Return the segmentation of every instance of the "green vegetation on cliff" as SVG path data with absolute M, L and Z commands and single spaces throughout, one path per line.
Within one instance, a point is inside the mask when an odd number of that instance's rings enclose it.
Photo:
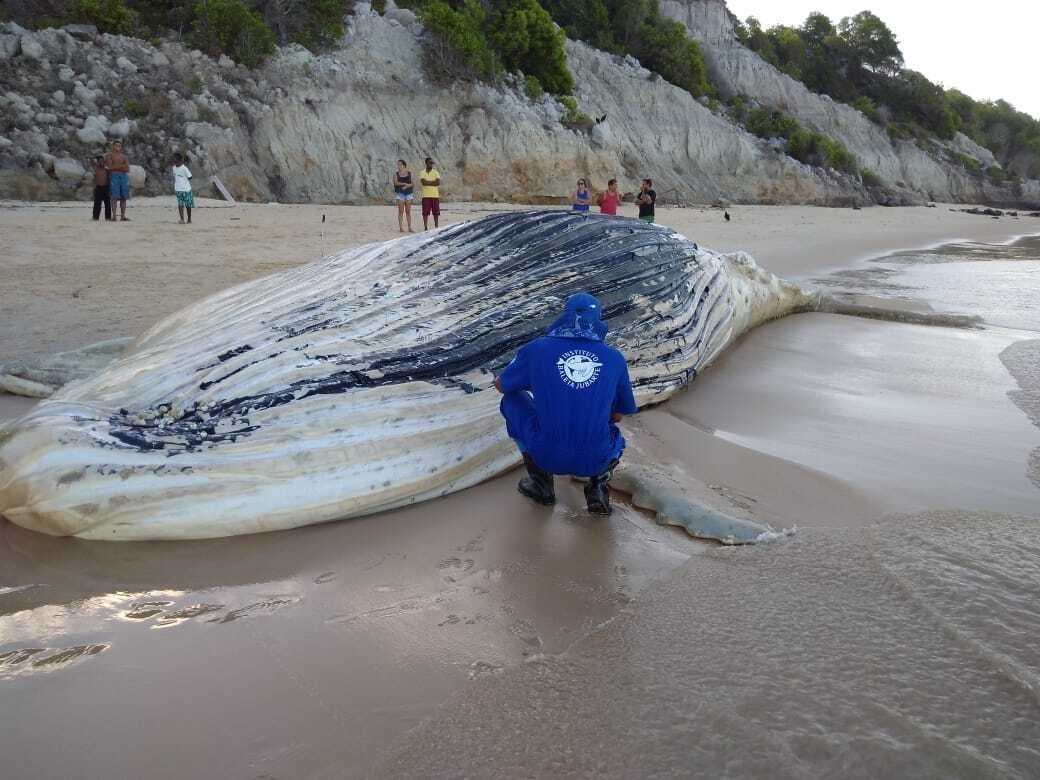
M 274 51 L 275 44 L 299 43 L 313 49 L 333 43 L 344 33 L 343 20 L 352 0 L 15 0 L 13 19 L 32 26 L 51 26 L 73 22 L 94 24 L 102 32 L 150 37 L 159 37 L 170 33 L 213 55 L 226 54 L 242 64 L 253 67 Z
M 903 56 L 893 31 L 878 17 L 867 10 L 842 20 L 836 25 L 822 13 L 811 13 L 800 27 L 780 25 L 764 30 L 754 16 L 734 26 L 741 41 L 769 62 L 813 90 L 852 105 L 875 122 L 885 127 L 893 138 L 929 138 L 951 139 L 959 130 L 992 152 L 1014 176 L 1040 177 L 1040 122 L 1003 101 L 989 102 L 977 101 L 956 90 L 946 90 L 918 72 L 903 68 Z
M 427 54 L 433 75 L 451 78 L 493 78 L 505 72 L 522 71 L 526 77 L 526 87 L 529 95 L 545 90 L 557 95 L 567 95 L 573 90 L 574 82 L 566 63 L 565 37 L 542 6 L 534 0 L 429 0 L 415 4 L 423 22 L 434 38 Z
M 685 27 L 680 23 L 662 16 L 656 0 L 541 0 L 541 3 L 570 37 L 584 41 L 597 48 L 619 54 L 632 54 L 647 68 L 697 97 L 712 93 L 706 65 L 699 44 L 687 36 Z
M 836 140 L 806 129 L 792 117 L 780 111 L 758 108 L 747 114 L 744 123 L 748 131 L 764 139 L 780 138 L 785 140 L 785 152 L 790 156 L 808 165 L 829 168 L 847 173 L 856 174 L 858 170 L 856 159 L 843 144 Z

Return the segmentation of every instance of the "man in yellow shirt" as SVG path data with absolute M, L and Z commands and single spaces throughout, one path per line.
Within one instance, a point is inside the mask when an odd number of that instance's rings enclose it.
M 420 174 L 422 214 L 424 225 L 424 230 L 428 230 L 428 218 L 432 214 L 435 227 L 439 227 L 440 208 L 439 203 L 439 187 L 441 183 L 439 172 L 434 167 L 434 160 L 428 156 L 425 160 L 425 170 Z

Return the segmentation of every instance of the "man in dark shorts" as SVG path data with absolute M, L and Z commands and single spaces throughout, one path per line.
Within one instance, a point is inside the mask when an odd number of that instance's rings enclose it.
M 500 407 L 509 435 L 520 449 L 528 474 L 519 482 L 518 491 L 542 506 L 555 504 L 553 474 L 566 474 L 590 478 L 584 490 L 588 511 L 595 514 L 611 514 L 608 484 L 626 443 L 616 424 L 623 416 L 637 411 L 625 360 L 619 351 L 603 342 L 608 328 L 602 321 L 599 301 L 587 292 L 569 296 L 564 311 L 542 336 L 523 346 L 494 383 L 503 396 Z
M 651 178 L 643 179 L 640 195 L 636 198 L 639 206 L 639 219 L 653 225 L 655 216 L 656 193 L 653 187 Z
M 435 169 L 433 159 L 428 156 L 425 160 L 425 170 L 420 174 L 422 215 L 424 224 L 424 230 L 428 230 L 428 219 L 432 214 L 435 227 L 439 227 L 440 205 L 439 187 L 441 183 L 439 172 Z
M 105 167 L 103 155 L 98 154 L 94 157 L 92 165 L 94 186 L 93 195 L 93 221 L 99 221 L 103 205 L 106 221 L 112 221 L 112 213 L 109 192 L 109 173 Z

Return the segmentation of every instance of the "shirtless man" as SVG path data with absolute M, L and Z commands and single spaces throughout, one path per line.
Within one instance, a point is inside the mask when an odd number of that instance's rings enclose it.
M 123 144 L 119 141 L 115 141 L 110 152 L 104 157 L 104 165 L 109 174 L 109 194 L 112 204 L 112 217 L 115 218 L 116 208 L 116 203 L 120 204 L 120 221 L 128 221 L 126 215 L 126 206 L 130 193 L 129 173 L 130 165 L 127 157 L 123 151 Z

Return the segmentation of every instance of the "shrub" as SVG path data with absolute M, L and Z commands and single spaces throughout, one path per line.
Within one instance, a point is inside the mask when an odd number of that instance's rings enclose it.
M 762 138 L 789 138 L 801 128 L 795 119 L 779 111 L 765 108 L 756 108 L 748 114 L 746 126 L 749 131 Z
M 191 39 L 192 45 L 213 56 L 226 54 L 234 60 L 249 67 L 255 67 L 276 49 L 274 35 L 257 13 L 252 11 L 240 0 L 198 0 L 195 6 L 196 17 Z
M 982 165 L 980 161 L 974 157 L 958 152 L 951 152 L 951 158 L 970 173 L 978 175 L 982 173 Z
M 823 153 L 826 166 L 839 171 L 851 173 L 856 171 L 856 160 L 852 153 L 839 141 L 826 136 L 818 135 L 818 143 Z
M 852 106 L 862 113 L 875 123 L 881 123 L 881 118 L 880 113 L 876 104 L 868 97 L 864 96 L 860 96 L 853 101 Z
M 729 102 L 731 118 L 736 122 L 744 125 L 748 117 L 748 109 L 747 102 L 744 96 L 737 94 Z
M 70 4 L 68 10 L 70 18 L 76 22 L 96 25 L 100 31 L 116 34 L 131 34 L 134 30 L 134 13 L 120 0 L 73 0 Z
M 987 176 L 992 183 L 997 185 L 1001 185 L 1005 183 L 1008 177 L 1006 171 L 1000 166 L 995 165 L 988 168 L 986 171 Z
M 493 78 L 500 70 L 500 65 L 489 47 L 483 32 L 485 17 L 483 6 L 476 0 L 467 0 L 457 11 L 442 0 L 432 0 L 422 9 L 421 18 L 432 39 L 431 44 L 425 51 L 428 65 L 436 76 L 452 78 Z
M 509 71 L 521 70 L 537 77 L 544 89 L 554 94 L 563 95 L 572 92 L 574 84 L 573 77 L 567 66 L 564 33 L 557 28 L 548 12 L 540 6 L 537 0 L 498 0 L 486 21 L 486 35 L 488 43 Z
M 566 95 L 559 98 L 559 101 L 565 110 L 565 114 L 561 122 L 564 125 L 576 129 L 588 129 L 594 125 L 594 121 L 580 110 L 576 98 L 572 96 Z
M 699 44 L 687 36 L 686 28 L 680 23 L 652 13 L 642 25 L 635 54 L 648 68 L 657 72 L 666 80 L 688 91 L 696 98 L 710 93 L 711 89 L 708 79 L 707 68 Z
M 524 87 L 526 95 L 533 100 L 538 100 L 543 96 L 544 90 L 540 82 L 537 77 L 530 75 L 525 76 Z
M 295 42 L 313 50 L 333 44 L 343 35 L 344 0 L 296 0 L 290 3 L 283 0 L 259 0 L 252 3 L 260 12 L 265 23 L 272 31 L 280 44 Z M 380 8 L 373 2 L 373 8 L 380 13 L 385 12 L 385 0 Z
M 127 116 L 131 118 L 138 119 L 145 117 L 149 113 L 145 105 L 141 102 L 132 98 L 129 98 L 124 101 L 124 108 Z
M 869 169 L 864 168 L 860 172 L 861 179 L 863 184 L 868 187 L 876 187 L 881 186 L 882 182 L 880 178 L 876 173 Z

